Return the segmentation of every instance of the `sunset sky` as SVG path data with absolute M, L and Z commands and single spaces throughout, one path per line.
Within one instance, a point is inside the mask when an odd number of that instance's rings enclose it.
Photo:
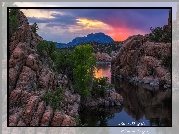
M 87 35 L 91 33 L 95 33 L 102 32 L 108 35 L 116 41 L 120 41 L 124 40 L 129 36 L 137 34 L 146 34 L 150 32 L 150 27 L 161 27 L 168 23 L 169 9 L 21 9 L 27 17 L 30 24 L 36 22 L 39 28 L 38 33 L 43 39 L 53 41 L 60 43 L 67 43 L 71 41 L 76 37 L 82 37 Z M 27 5 L 21 2 L 19 3 L 15 3 L 19 6 L 23 6 Z M 52 2 L 49 6 L 53 6 Z

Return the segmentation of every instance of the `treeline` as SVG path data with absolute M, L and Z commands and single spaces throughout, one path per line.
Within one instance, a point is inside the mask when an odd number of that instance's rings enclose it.
M 115 42 L 102 44 L 97 42 L 92 42 L 88 43 L 88 44 L 92 45 L 94 49 L 93 48 L 93 53 L 98 53 L 96 52 L 104 53 L 108 53 L 110 55 L 112 51 L 118 51 L 119 50 L 121 46 L 120 45 L 119 46 L 120 42 Z M 60 50 L 74 50 L 76 46 L 69 46 L 71 47 L 61 48 L 57 48 Z M 81 44 L 77 44 L 80 45 L 84 45 L 87 43 L 79 43 Z

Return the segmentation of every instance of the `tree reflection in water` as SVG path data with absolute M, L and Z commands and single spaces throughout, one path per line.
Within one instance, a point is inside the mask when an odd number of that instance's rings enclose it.
M 101 108 L 93 109 L 89 108 L 85 110 L 80 112 L 80 117 L 82 124 L 86 124 L 86 126 L 119 126 L 120 122 L 124 122 L 125 126 L 131 126 L 132 122 L 135 122 L 134 125 L 137 126 L 137 123 L 142 122 L 140 121 L 144 122 L 145 126 L 166 126 L 170 127 L 172 122 L 172 106 L 171 89 L 169 89 L 163 90 L 156 87 L 152 87 L 148 85 L 131 83 L 124 80 L 120 80 L 115 78 L 116 77 L 111 77 L 110 70 L 110 66 L 104 65 L 104 70 L 102 64 L 101 66 L 97 66 L 98 69 L 102 69 L 102 76 L 106 76 L 111 79 L 111 83 L 115 85 L 115 90 L 123 96 L 124 102 L 123 107 L 119 107 Z

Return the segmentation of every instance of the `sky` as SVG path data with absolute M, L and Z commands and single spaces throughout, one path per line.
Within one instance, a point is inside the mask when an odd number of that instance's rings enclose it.
M 21 9 L 24 13 L 28 19 L 29 23 L 32 24 L 36 22 L 39 28 L 38 33 L 43 39 L 60 43 L 67 43 L 71 41 L 77 37 L 82 37 L 86 36 L 91 33 L 95 33 L 102 32 L 105 34 L 110 36 L 113 40 L 118 41 L 124 41 L 127 37 L 138 34 L 142 34 L 142 35 L 150 33 L 150 27 L 161 27 L 168 23 L 169 9 Z M 54 7 L 58 6 L 58 7 L 85 6 L 85 4 L 81 5 L 76 3 L 60 2 L 53 2 L 47 3 L 35 2 L 31 3 L 27 2 L 17 2 L 16 5 L 20 7 Z M 135 6 L 131 3 L 119 2 L 121 7 L 130 7 Z M 159 6 L 169 7 L 173 7 L 173 12 L 178 4 L 174 3 L 170 5 L 167 3 Z M 136 2 L 135 3 L 136 6 L 141 7 L 141 6 L 145 7 L 147 5 L 152 7 L 156 5 L 150 4 L 144 4 Z M 104 1 L 102 6 L 112 7 L 117 6 L 115 3 L 104 3 Z M 93 7 L 99 4 L 90 3 L 86 4 L 87 6 Z

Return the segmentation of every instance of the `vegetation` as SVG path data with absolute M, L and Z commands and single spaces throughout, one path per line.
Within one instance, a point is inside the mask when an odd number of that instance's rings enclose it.
M 49 105 L 52 106 L 53 109 L 56 109 L 61 110 L 60 105 L 60 103 L 63 99 L 62 94 L 63 90 L 61 88 L 57 88 L 57 90 L 53 93 L 49 92 L 45 94 L 44 99 L 44 100 L 48 106 Z
M 97 59 L 96 58 L 92 53 L 94 50 L 92 46 L 88 44 L 84 45 L 80 45 L 75 48 L 74 51 L 66 50 L 56 50 L 55 45 L 57 43 L 53 42 L 44 40 L 37 47 L 38 53 L 42 56 L 48 56 L 52 59 L 56 66 L 56 70 L 60 73 L 62 74 L 66 74 L 68 78 L 72 81 L 75 91 L 84 97 L 92 95 L 94 95 L 98 97 L 104 97 L 105 87 L 109 86 L 109 84 L 107 84 L 107 78 L 98 78 L 98 79 L 93 77 L 95 67 Z M 47 97 L 52 97 L 51 94 L 47 94 Z
M 85 45 L 80 45 L 75 48 L 74 53 L 74 66 L 73 75 L 75 84 L 74 87 L 77 92 L 81 95 L 84 96 L 88 96 L 90 95 L 90 91 L 92 87 L 91 88 L 93 78 L 93 74 L 95 67 L 97 59 L 96 58 L 93 54 L 92 56 L 93 48 L 91 45 L 87 44 Z
M 73 55 L 73 51 L 67 50 L 58 50 L 60 51 L 55 51 L 53 52 L 51 57 L 52 59 L 55 63 L 57 67 L 58 72 L 64 74 L 66 74 L 68 77 L 69 78 L 72 80 L 73 80 L 73 76 L 71 75 L 73 75 L 74 61 Z
M 91 42 L 89 43 L 88 44 L 92 45 L 94 49 L 93 48 L 93 53 L 101 52 L 102 53 L 108 53 L 110 55 L 112 51 L 118 51 L 120 48 L 120 44 L 119 46 L 120 42 L 107 43 L 103 44 L 96 42 Z M 69 46 L 71 47 L 61 48 L 58 49 L 62 50 L 70 50 L 74 51 L 74 50 L 76 46 Z M 86 43 L 80 43 L 82 44 L 77 44 L 80 45 L 86 45 Z
M 18 9 L 10 9 L 9 14 L 9 32 L 10 38 L 14 32 L 18 27 L 19 26 L 18 21 L 17 15 L 18 13 Z
M 171 70 L 171 58 L 169 56 L 165 55 L 162 57 L 162 66 L 163 64 L 165 68 L 166 67 L 170 72 Z
M 92 95 L 92 96 L 99 97 L 105 97 L 105 93 L 107 92 L 105 92 L 107 87 L 108 88 L 109 88 L 113 86 L 113 85 L 108 83 L 107 80 L 108 82 L 108 77 L 104 77 L 100 78 L 94 78 L 93 81 L 92 93 L 91 91 Z
M 42 56 L 47 56 L 47 55 L 51 57 L 53 52 L 56 50 L 56 46 L 55 45 L 56 43 L 55 42 L 43 40 L 44 41 L 42 41 L 37 45 L 37 49 L 38 53 Z
M 36 23 L 35 22 L 32 26 L 32 30 L 34 34 L 35 33 L 36 36 L 37 34 L 37 30 L 39 29 Z
M 165 42 L 166 43 L 171 42 L 171 29 L 169 28 L 164 31 L 165 30 L 161 27 L 159 27 L 153 28 L 152 27 L 150 28 L 151 32 L 149 35 L 149 39 L 152 41 L 157 42 Z

